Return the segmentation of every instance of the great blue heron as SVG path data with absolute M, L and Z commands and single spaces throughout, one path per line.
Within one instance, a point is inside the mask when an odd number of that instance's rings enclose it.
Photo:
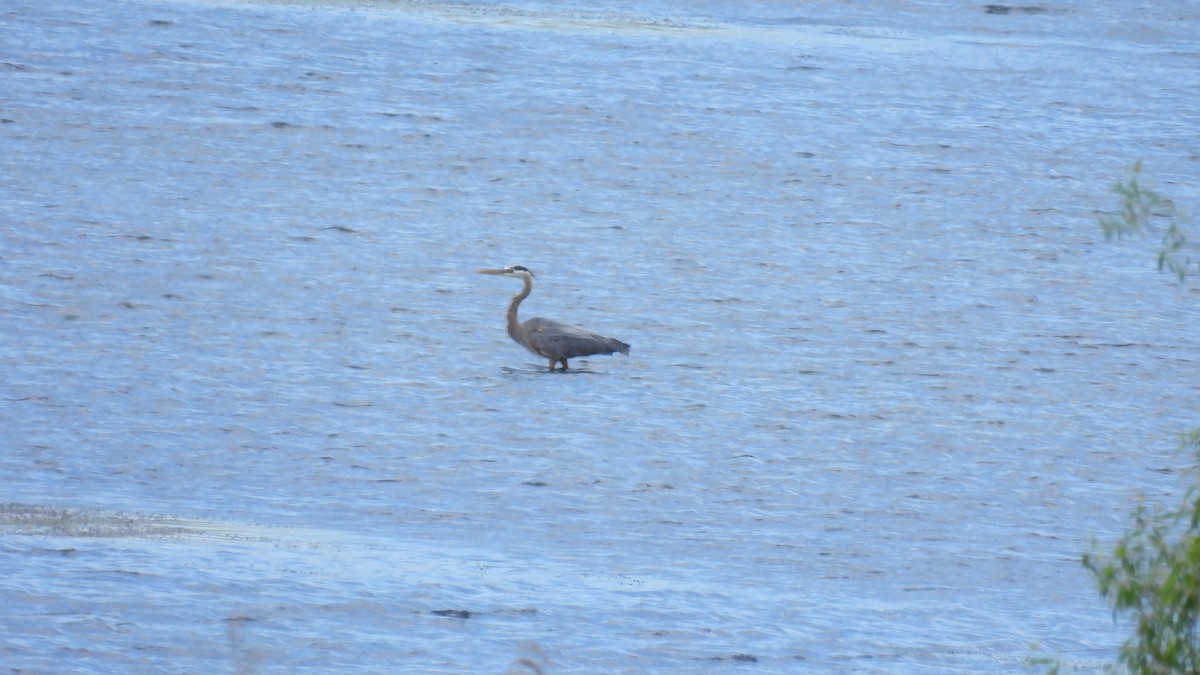
M 524 266 L 515 265 L 498 269 L 479 269 L 477 273 L 518 278 L 523 281 L 523 289 L 513 296 L 507 311 L 507 330 L 512 339 L 532 352 L 549 360 L 549 367 L 552 372 L 560 362 L 563 370 L 567 370 L 569 358 L 600 354 L 629 353 L 630 345 L 619 340 L 594 333 L 581 327 L 539 317 L 522 322 L 518 321 L 518 308 L 522 301 L 530 295 L 532 289 L 533 273 Z

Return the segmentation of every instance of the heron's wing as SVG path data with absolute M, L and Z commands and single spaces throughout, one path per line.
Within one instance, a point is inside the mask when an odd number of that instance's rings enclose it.
M 524 322 L 529 347 L 537 353 L 548 358 L 573 357 L 619 352 L 625 354 L 629 352 L 630 346 L 624 342 L 594 333 L 581 327 L 538 317 Z

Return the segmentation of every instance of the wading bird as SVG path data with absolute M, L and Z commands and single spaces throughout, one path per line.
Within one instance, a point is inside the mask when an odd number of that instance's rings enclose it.
M 567 370 L 569 358 L 600 354 L 629 353 L 630 345 L 616 339 L 596 334 L 581 327 L 539 317 L 522 322 L 518 321 L 518 308 L 522 301 L 530 295 L 532 289 L 533 273 L 523 266 L 515 265 L 498 269 L 479 269 L 477 273 L 518 278 L 523 281 L 523 289 L 513 296 L 507 311 L 507 330 L 512 339 L 532 352 L 549 360 L 549 367 L 552 372 L 560 362 L 563 370 Z

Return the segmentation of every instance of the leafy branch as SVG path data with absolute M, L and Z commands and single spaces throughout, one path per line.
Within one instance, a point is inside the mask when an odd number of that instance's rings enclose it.
M 1083 566 L 1096 578 L 1101 595 L 1111 603 L 1115 617 L 1126 616 L 1133 619 L 1135 632 L 1122 646 L 1119 660 L 1130 672 L 1140 675 L 1200 673 L 1200 496 L 1200 463 L 1190 469 L 1191 483 L 1178 509 L 1150 508 L 1140 504 L 1132 515 L 1133 523 L 1110 554 L 1087 553 L 1082 557 Z M 1179 221 L 1181 217 L 1173 202 L 1139 183 L 1142 167 L 1140 161 L 1135 163 L 1127 180 L 1113 185 L 1113 191 L 1121 197 L 1120 217 L 1100 219 L 1107 239 L 1149 232 L 1163 231 L 1157 268 L 1173 272 L 1182 282 L 1193 262 L 1181 254 L 1187 242 Z M 1200 428 L 1182 436 L 1182 448 L 1200 462 Z
M 1143 186 L 1139 183 L 1143 164 L 1139 161 L 1134 164 L 1129 176 L 1125 182 L 1118 182 L 1112 186 L 1112 191 L 1121 198 L 1121 209 L 1118 217 L 1101 218 L 1100 223 L 1108 240 L 1144 233 L 1163 232 L 1158 258 L 1158 271 L 1169 270 L 1183 282 L 1193 261 L 1182 253 L 1187 243 L 1186 236 L 1179 223 L 1182 215 L 1171 200 L 1162 196 L 1152 189 Z M 1158 223 L 1166 222 L 1165 228 Z
M 1176 510 L 1136 508 L 1133 525 L 1110 555 L 1085 554 L 1083 564 L 1097 579 L 1101 594 L 1112 603 L 1115 615 L 1131 615 L 1135 623 L 1135 633 L 1122 647 L 1119 660 L 1133 673 L 1200 673 L 1200 639 L 1196 630 L 1200 620 L 1200 470 L 1191 468 L 1196 480 L 1186 494 L 1183 507 Z M 1183 447 L 1200 460 L 1200 429 L 1184 436 Z

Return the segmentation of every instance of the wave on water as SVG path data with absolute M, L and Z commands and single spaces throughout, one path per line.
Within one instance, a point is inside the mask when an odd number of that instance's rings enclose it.
M 403 12 L 431 19 L 459 23 L 474 23 L 559 29 L 564 28 L 600 28 L 612 30 L 713 30 L 723 27 L 715 20 L 707 17 L 626 13 L 612 10 L 590 10 L 566 7 L 521 7 L 504 4 L 489 4 L 465 2 L 430 2 L 415 0 L 387 0 L 380 2 L 369 0 L 237 0 L 235 4 L 319 7 L 360 10 Z
M 167 539 L 184 539 L 269 542 L 302 539 L 310 546 L 326 536 L 313 536 L 316 531 L 186 519 L 160 515 L 152 515 L 10 503 L 0 505 L 0 535 L 105 539 L 126 538 L 150 540 Z

